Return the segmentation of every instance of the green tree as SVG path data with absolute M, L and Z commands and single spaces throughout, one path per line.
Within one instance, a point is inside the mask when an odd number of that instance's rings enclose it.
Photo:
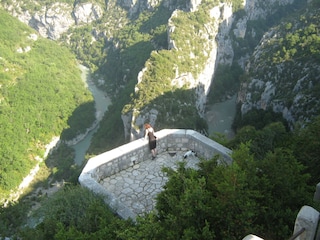
M 311 186 L 315 186 L 316 184 L 320 182 L 320 170 L 318 166 L 320 153 L 320 118 L 318 115 L 312 122 L 308 123 L 306 127 L 296 131 L 296 133 L 294 136 L 294 141 L 293 150 L 295 155 L 299 161 L 308 168 L 304 172 L 310 173 L 311 177 L 309 183 Z
M 76 185 L 75 187 L 69 187 L 59 191 L 52 197 L 43 203 L 41 208 L 34 217 L 40 219 L 44 219 L 34 228 L 25 228 L 20 231 L 19 236 L 23 239 L 89 239 L 117 239 L 117 232 L 125 229 L 131 227 L 133 223 L 130 221 L 124 221 L 115 216 L 109 208 L 105 204 L 102 198 L 94 194 L 89 190 Z
M 287 131 L 284 125 L 280 122 L 275 122 L 267 125 L 260 130 L 258 130 L 252 126 L 246 126 L 240 129 L 234 138 L 226 145 L 230 148 L 236 148 L 242 143 L 251 142 L 250 148 L 252 154 L 255 154 L 256 159 L 262 159 L 268 151 L 273 151 L 276 147 L 280 147 L 290 143 L 291 133 Z
M 177 171 L 164 169 L 170 178 L 164 189 L 158 196 L 156 209 L 157 215 L 148 219 L 158 226 L 157 231 L 152 233 L 153 239 L 205 239 L 240 239 L 251 232 L 270 239 L 283 239 L 284 236 L 289 237 L 292 233 L 294 220 L 300 208 L 311 200 L 312 191 L 306 184 L 309 175 L 303 173 L 304 167 L 294 157 L 291 150 L 282 148 L 277 148 L 264 154 L 263 159 L 255 159 L 250 149 L 250 144 L 240 144 L 239 148 L 232 153 L 233 161 L 232 165 L 226 165 L 214 158 L 208 161 L 201 161 L 198 170 L 186 168 L 182 162 Z
M 304 173 L 304 166 L 296 160 L 290 149 L 278 148 L 273 151 L 267 153 L 264 159 L 257 161 L 257 174 L 259 178 L 258 186 L 260 194 L 264 197 L 259 199 L 259 213 L 257 216 L 256 224 L 262 227 L 260 235 L 272 239 L 283 239 L 284 236 L 289 237 L 293 230 L 294 226 L 294 221 L 298 212 L 302 206 L 311 203 L 314 186 L 311 189 L 306 183 L 310 176 Z

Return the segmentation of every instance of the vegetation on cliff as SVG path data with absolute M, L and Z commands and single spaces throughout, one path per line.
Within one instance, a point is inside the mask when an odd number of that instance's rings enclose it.
M 320 47 L 319 24 L 319 11 L 311 9 L 303 12 L 299 11 L 293 13 L 285 18 L 279 25 L 273 26 L 267 31 L 255 49 L 252 56 L 249 61 L 246 74 L 242 81 L 242 87 L 239 95 L 242 103 L 242 108 L 241 113 L 243 119 L 248 119 L 247 115 L 251 111 L 255 112 L 260 109 L 282 114 L 287 121 L 291 129 L 304 125 L 306 121 L 310 121 L 315 116 L 320 115 L 320 103 L 319 99 L 320 75 L 319 57 Z M 310 6 L 317 6 L 313 4 L 310 3 Z M 238 120 L 237 125 L 241 124 Z
M 205 64 L 209 57 L 212 46 L 206 42 L 213 37 L 208 29 L 207 25 L 210 25 L 209 10 L 213 3 L 200 5 L 198 12 L 189 12 L 177 11 L 170 19 L 170 25 L 176 29 L 170 35 L 170 39 L 175 42 L 177 49 L 164 49 L 152 52 L 149 57 L 144 66 L 143 74 L 139 80 L 134 93 L 131 96 L 130 102 L 123 107 L 122 114 L 126 114 L 131 111 L 135 114 L 140 114 L 154 108 L 158 111 L 157 125 L 158 129 L 167 127 L 188 128 L 199 130 L 205 129 L 206 124 L 201 124 L 201 118 L 198 113 L 195 103 L 196 101 L 195 88 L 190 89 L 190 83 L 186 82 L 182 82 L 183 86 L 172 82 L 175 78 L 183 75 L 192 74 L 193 78 L 197 78 L 199 73 L 203 70 Z
M 80 79 L 80 72 L 74 57 L 67 48 L 62 47 L 51 41 L 39 38 L 35 32 L 2 10 L 0 10 L 0 96 L 0 123 L 1 127 L 0 144 L 0 199 L 3 199 L 20 184 L 22 180 L 38 162 L 37 156 L 42 157 L 45 151 L 46 144 L 50 143 L 52 137 L 61 135 L 64 130 L 64 139 L 71 139 L 91 125 L 95 119 L 93 98 Z M 80 111 L 86 114 L 78 114 Z

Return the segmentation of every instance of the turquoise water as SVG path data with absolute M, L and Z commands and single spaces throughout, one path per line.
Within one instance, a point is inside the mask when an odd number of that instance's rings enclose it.
M 97 117 L 98 121 L 100 121 L 111 103 L 111 100 L 107 97 L 106 93 L 96 87 L 94 83 L 91 81 L 89 69 L 85 67 L 85 66 L 79 65 L 79 69 L 80 68 L 82 72 L 81 77 L 85 84 L 93 95 L 97 112 Z M 73 147 L 75 151 L 75 158 L 74 160 L 76 164 L 80 165 L 84 160 L 86 152 L 88 149 L 90 145 L 93 134 L 97 131 L 98 127 L 98 126 L 92 130 L 87 134 L 85 138 L 73 146 Z
M 229 99 L 223 102 L 214 104 L 210 106 L 207 107 L 207 112 L 206 110 L 205 118 L 207 121 L 209 129 L 208 130 L 209 136 L 211 136 L 215 133 L 220 133 L 225 135 L 228 139 L 233 138 L 234 134 L 234 133 L 231 128 L 233 120 L 235 116 L 236 110 L 236 94 Z

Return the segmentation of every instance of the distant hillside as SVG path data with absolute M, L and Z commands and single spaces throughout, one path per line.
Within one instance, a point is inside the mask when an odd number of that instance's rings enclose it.
M 10 191 L 18 187 L 22 180 L 37 163 L 44 153 L 46 145 L 51 141 L 53 136 L 60 136 L 63 130 L 68 130 L 65 138 L 72 138 L 89 127 L 94 120 L 94 110 L 93 99 L 80 78 L 80 72 L 74 57 L 67 48 L 63 47 L 52 41 L 42 38 L 32 29 L 11 16 L 6 12 L 0 9 L 0 124 L 1 128 L 0 141 L 0 199 L 6 198 Z M 69 120 L 75 111 L 86 112 L 86 118 Z

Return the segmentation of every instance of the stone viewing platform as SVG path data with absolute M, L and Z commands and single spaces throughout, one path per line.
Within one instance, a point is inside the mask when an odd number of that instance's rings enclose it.
M 159 155 L 153 160 L 149 159 L 130 167 L 100 181 L 100 183 L 106 190 L 114 195 L 120 202 L 126 206 L 136 215 L 140 215 L 146 212 L 149 212 L 154 209 L 156 195 L 161 192 L 167 180 L 166 175 L 162 172 L 162 168 L 166 167 L 174 169 L 178 166 L 178 162 L 182 161 L 186 161 L 186 167 L 196 168 L 199 161 L 198 157 L 192 156 L 185 160 L 183 157 L 184 152 L 179 152 L 172 154 L 165 152 Z
M 136 140 L 91 158 L 86 165 L 79 177 L 79 181 L 81 185 L 104 197 L 105 202 L 121 217 L 125 219 L 131 218 L 135 219 L 137 215 L 153 210 L 155 203 L 155 197 L 162 189 L 167 180 L 165 174 L 161 171 L 163 167 L 176 168 L 179 161 L 186 161 L 186 167 L 196 168 L 199 160 L 198 157 L 202 159 L 210 159 L 216 155 L 220 155 L 223 162 L 231 163 L 231 150 L 208 138 L 193 130 L 171 129 L 165 129 L 155 133 L 157 137 L 157 148 L 158 154 L 156 159 L 152 160 L 147 140 L 141 139 Z M 187 157 L 185 160 L 183 156 L 188 150 L 192 150 L 198 155 Z

